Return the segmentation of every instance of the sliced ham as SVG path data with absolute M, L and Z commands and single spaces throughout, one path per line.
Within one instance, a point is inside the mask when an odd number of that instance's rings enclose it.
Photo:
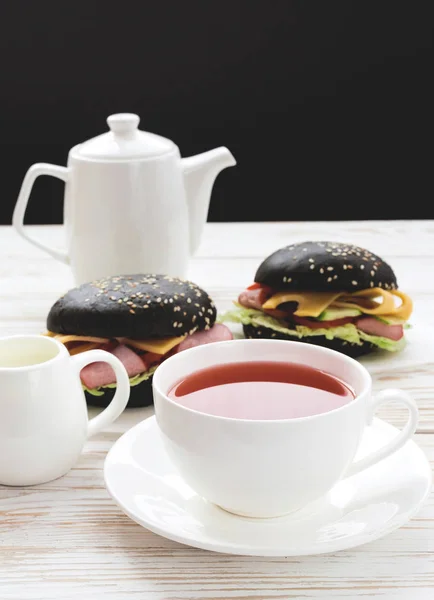
M 357 319 L 355 323 L 357 328 L 366 333 L 374 336 L 385 337 L 397 341 L 402 338 L 404 334 L 402 325 L 396 324 L 391 325 L 383 322 L 373 317 L 362 317 Z
M 114 355 L 122 362 L 126 369 L 129 377 L 132 377 L 146 371 L 152 366 L 161 361 L 162 356 L 151 352 L 146 352 L 141 355 L 138 354 L 124 344 L 120 344 L 109 350 Z M 213 342 L 229 340 L 234 339 L 231 331 L 224 324 L 215 324 L 211 329 L 197 332 L 188 336 L 176 347 L 165 356 L 196 346 Z M 83 385 L 90 389 L 100 387 L 116 382 L 114 371 L 106 362 L 96 362 L 90 364 L 83 368 L 80 375 Z
M 115 374 L 111 366 L 104 362 L 96 362 L 90 364 L 83 368 L 80 374 L 82 383 L 89 389 L 95 388 L 116 382 Z M 127 370 L 129 377 L 133 377 L 146 370 L 146 364 L 138 354 L 124 345 L 119 345 L 110 351 L 114 355 L 120 360 Z
M 238 300 L 239 304 L 247 308 L 254 308 L 260 310 L 265 302 L 268 298 L 270 296 L 270 292 L 268 288 L 259 287 L 261 288 L 250 289 L 246 289 L 239 295 Z
M 186 337 L 175 349 L 176 353 L 193 347 L 214 342 L 229 340 L 233 339 L 232 333 L 227 326 L 220 324 L 216 324 L 208 330 L 198 331 L 193 334 Z

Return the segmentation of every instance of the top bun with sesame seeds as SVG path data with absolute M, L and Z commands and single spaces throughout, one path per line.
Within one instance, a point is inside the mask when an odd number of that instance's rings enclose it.
M 126 338 L 137 339 L 161 337 L 181 336 L 199 330 L 210 329 L 214 324 L 216 317 L 216 308 L 210 296 L 195 283 L 166 275 L 135 274 L 137 275 L 122 275 L 89 282 L 70 290 L 52 306 L 47 319 L 47 329 L 56 333 L 109 338 Z
M 398 289 L 397 280 L 391 267 L 378 256 L 363 248 L 349 244 L 323 241 L 310 241 L 289 245 L 276 251 L 264 260 L 257 270 L 254 280 L 259 283 L 283 290 L 308 290 L 320 292 L 337 290 L 353 292 L 371 287 L 389 289 Z
M 355 357 L 377 350 L 398 351 L 405 345 L 404 331 L 412 311 L 412 300 L 400 290 L 392 267 L 371 251 L 352 244 L 329 241 L 305 241 L 280 248 L 264 259 L 256 270 L 253 283 L 239 295 L 235 310 L 227 312 L 219 320 L 238 322 L 242 324 L 245 336 L 251 338 L 271 338 L 293 340 L 324 346 Z

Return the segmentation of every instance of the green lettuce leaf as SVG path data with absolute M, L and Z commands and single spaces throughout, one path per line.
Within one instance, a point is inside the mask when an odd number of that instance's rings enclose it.
M 296 325 L 295 329 L 291 329 L 283 322 L 256 309 L 243 307 L 236 303 L 237 308 L 231 311 L 228 311 L 219 317 L 219 322 L 233 322 L 242 324 L 269 328 L 275 331 L 296 337 L 301 339 L 305 336 L 324 336 L 328 339 L 338 338 L 346 341 L 350 343 L 361 345 L 363 341 L 369 342 L 383 349 L 390 351 L 397 351 L 402 349 L 405 344 L 404 337 L 397 341 L 382 337 L 369 335 L 359 330 L 354 324 L 350 323 L 330 328 L 325 328 L 311 329 L 308 327 L 300 325 Z
M 158 365 L 152 367 L 147 371 L 137 375 L 129 379 L 131 387 L 137 385 L 150 378 L 155 371 Z M 116 383 L 112 383 L 105 386 L 90 389 L 83 385 L 83 389 L 89 393 L 95 396 L 101 396 L 104 394 L 104 390 L 108 388 L 112 389 L 116 387 Z

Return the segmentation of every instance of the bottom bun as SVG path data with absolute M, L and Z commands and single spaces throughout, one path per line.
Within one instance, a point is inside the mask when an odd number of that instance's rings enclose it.
M 304 343 L 308 343 L 328 348 L 342 353 L 353 358 L 365 355 L 377 349 L 376 345 L 363 341 L 361 345 L 348 342 L 339 338 L 328 339 L 324 336 L 305 336 L 301 338 L 276 331 L 270 328 L 262 327 L 257 327 L 250 325 L 243 325 L 244 334 L 246 338 L 275 339 L 294 341 L 298 341 Z
M 148 406 L 153 404 L 152 381 L 152 375 L 149 379 L 145 380 L 138 384 L 130 387 L 130 396 L 126 408 L 135 408 Z M 115 394 L 116 388 L 102 388 L 103 393 L 105 394 L 97 396 L 85 391 L 86 402 L 90 406 L 106 407 L 111 401 Z

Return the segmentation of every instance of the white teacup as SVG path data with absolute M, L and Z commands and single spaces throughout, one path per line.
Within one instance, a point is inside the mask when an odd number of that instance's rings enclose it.
M 15 486 L 40 484 L 62 476 L 75 464 L 87 438 L 105 428 L 119 416 L 127 404 L 130 389 L 128 374 L 121 362 L 113 354 L 100 350 L 91 350 L 71 357 L 65 346 L 55 339 L 39 335 L 18 335 L 0 338 L 0 484 Z M 88 422 L 86 402 L 79 375 L 81 369 L 88 364 L 97 361 L 106 361 L 116 373 L 117 389 L 110 406 Z
M 418 417 L 417 405 L 404 391 L 393 389 L 384 390 L 372 398 L 372 381 L 369 373 L 362 364 L 336 351 L 304 343 L 276 340 L 242 339 L 209 344 L 193 348 L 167 358 L 157 369 L 152 380 L 156 417 L 168 453 L 184 480 L 202 497 L 232 513 L 254 517 L 274 517 L 296 510 L 323 496 L 341 479 L 358 473 L 397 451 L 415 433 Z M 220 364 L 248 361 L 266 361 L 293 362 L 317 368 L 342 380 L 354 390 L 355 398 L 343 406 L 327 412 L 306 417 L 276 420 L 252 420 L 215 416 L 187 408 L 169 398 L 168 393 L 177 382 L 198 370 Z M 399 434 L 382 448 L 361 459 L 354 461 L 364 430 L 371 422 L 377 406 L 394 400 L 405 405 L 409 413 L 407 424 Z

